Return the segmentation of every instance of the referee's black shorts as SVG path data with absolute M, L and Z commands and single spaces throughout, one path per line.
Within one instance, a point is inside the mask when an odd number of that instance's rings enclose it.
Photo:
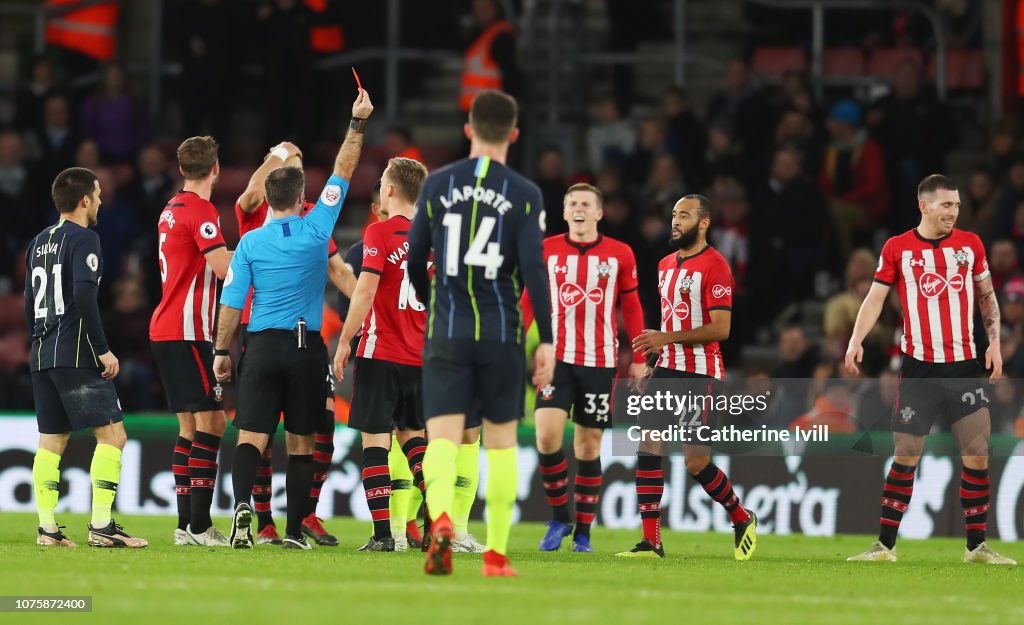
M 439 339 L 425 342 L 423 376 L 424 416 L 428 419 L 439 415 L 466 414 L 466 428 L 478 426 L 483 418 L 495 423 L 515 422 L 523 417 L 525 389 L 525 355 L 523 346 L 516 343 L 503 343 L 495 341 L 475 341 L 467 339 Z
M 272 330 L 247 333 L 245 353 L 240 357 L 237 412 L 234 424 L 238 429 L 252 432 L 270 434 L 276 431 L 282 411 L 285 431 L 298 435 L 310 435 L 319 430 L 324 419 L 324 398 L 327 392 L 327 383 L 324 368 L 328 352 L 319 332 L 307 332 L 307 348 L 299 350 L 292 330 Z

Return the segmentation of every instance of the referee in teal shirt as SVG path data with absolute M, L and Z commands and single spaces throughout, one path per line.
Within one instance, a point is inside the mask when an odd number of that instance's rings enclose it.
M 252 312 L 248 328 L 245 353 L 239 365 L 238 404 L 234 424 L 240 431 L 232 468 L 235 508 L 230 540 L 233 548 L 252 548 L 250 496 L 255 482 L 259 460 L 283 412 L 289 458 L 286 487 L 288 501 L 286 533 L 283 542 L 284 548 L 311 549 L 301 531 L 301 521 L 309 512 L 309 494 L 313 481 L 314 434 L 323 416 L 323 398 L 326 392 L 328 358 L 321 332 L 324 289 L 327 278 L 327 247 L 360 154 L 366 122 L 373 109 L 368 94 L 361 89 L 352 109 L 353 119 L 334 163 L 334 169 L 314 208 L 302 219 L 305 177 L 300 168 L 282 167 L 268 174 L 265 185 L 272 218 L 268 224 L 244 235 L 235 250 L 222 292 L 213 370 L 219 382 L 229 380 L 232 368 L 229 353 L 248 291 L 253 288 Z

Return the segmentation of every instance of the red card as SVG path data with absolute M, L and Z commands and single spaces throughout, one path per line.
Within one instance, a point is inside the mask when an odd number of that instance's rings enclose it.
M 363 90 L 360 79 L 354 67 L 352 67 L 352 72 L 355 78 L 356 84 L 357 82 L 357 87 L 360 91 Z

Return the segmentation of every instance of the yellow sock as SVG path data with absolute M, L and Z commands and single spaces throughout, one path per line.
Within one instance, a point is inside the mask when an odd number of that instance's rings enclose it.
M 487 549 L 503 555 L 507 553 L 513 508 L 517 497 L 518 476 L 517 447 L 486 451 L 488 460 L 488 471 L 486 491 L 486 507 Z
M 93 487 L 92 526 L 96 528 L 104 527 L 110 523 L 112 507 L 118 485 L 121 466 L 121 450 L 113 446 L 97 443 L 90 469 Z
M 409 502 L 414 486 L 412 482 L 413 477 L 408 465 L 408 461 L 394 435 L 388 457 L 388 463 L 391 480 L 391 495 L 389 503 L 390 521 L 392 535 L 396 538 L 406 536 L 406 525 Z
M 423 502 L 423 495 L 419 488 L 418 489 L 414 483 L 409 495 L 407 520 L 417 520 L 418 515 Z
M 454 528 L 457 533 L 467 533 L 469 516 L 476 497 L 479 478 L 479 461 L 480 439 L 473 443 L 460 445 L 456 461 L 456 469 L 457 473 L 452 511 L 452 519 Z
M 451 516 L 451 512 L 455 489 L 457 445 L 446 439 L 436 439 L 428 443 L 423 462 L 423 470 L 426 489 L 426 500 L 431 519 L 438 519 L 443 513 Z
M 32 470 L 34 491 L 40 527 L 47 531 L 54 532 L 58 530 L 55 519 L 54 511 L 58 501 L 59 494 L 60 472 L 59 468 L 61 456 L 47 450 L 39 448 L 35 456 Z

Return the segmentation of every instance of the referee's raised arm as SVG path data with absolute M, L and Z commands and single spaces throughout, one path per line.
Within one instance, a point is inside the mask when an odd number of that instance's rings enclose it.
M 362 147 L 366 123 L 373 110 L 373 105 L 366 90 L 361 89 L 352 107 L 352 118 L 345 138 L 336 157 L 332 174 L 324 188 L 313 210 L 306 216 L 306 220 L 310 225 L 312 230 L 326 241 L 332 233 L 348 188 L 348 184 L 358 163 Z

